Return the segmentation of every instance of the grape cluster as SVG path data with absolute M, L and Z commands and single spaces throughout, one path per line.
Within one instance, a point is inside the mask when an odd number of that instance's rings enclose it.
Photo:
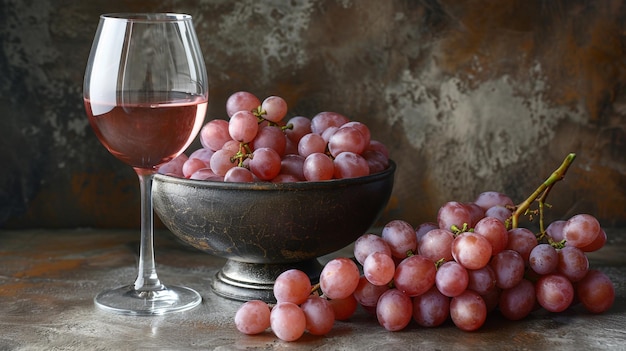
M 370 129 L 363 123 L 349 120 L 346 116 L 335 112 L 321 112 L 310 119 L 301 115 L 286 119 L 288 107 L 284 99 L 278 96 L 271 96 L 262 101 L 252 93 L 241 91 L 233 94 L 225 101 L 228 120 L 216 119 L 204 124 L 199 136 L 202 147 L 189 155 L 182 154 L 159 168 L 159 173 L 192 179 L 235 182 L 271 181 L 276 182 L 317 181 L 358 177 L 379 172 L 387 168 L 389 153 L 384 143 L 371 139 Z
M 378 324 L 390 331 L 402 330 L 413 321 L 421 327 L 436 327 L 449 320 L 461 330 L 474 331 L 481 327 L 490 313 L 497 311 L 510 320 L 520 320 L 539 308 L 552 312 L 560 312 L 575 304 L 579 304 L 592 313 L 602 313 L 611 307 L 615 298 L 614 286 L 608 277 L 599 270 L 590 269 L 586 253 L 600 249 L 607 241 L 606 233 L 594 216 L 580 213 L 566 220 L 555 220 L 537 235 L 525 227 L 511 227 L 510 219 L 516 207 L 508 196 L 498 192 L 491 191 L 480 194 L 472 203 L 448 202 L 439 208 L 436 222 L 423 223 L 415 228 L 403 220 L 392 220 L 385 225 L 380 234 L 366 233 L 354 242 L 354 259 L 338 258 L 332 260 L 322 269 L 318 290 L 303 272 L 293 270 L 285 272 L 277 280 L 273 290 L 278 302 L 274 308 L 259 301 L 251 301 L 242 306 L 235 319 L 238 330 L 250 334 L 258 333 L 270 328 L 281 340 L 296 340 L 306 331 L 318 335 L 331 331 L 333 320 L 346 320 L 360 306 L 377 317 Z

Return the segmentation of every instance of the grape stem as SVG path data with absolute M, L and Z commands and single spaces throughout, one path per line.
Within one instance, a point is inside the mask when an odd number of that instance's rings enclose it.
M 567 155 L 567 156 L 559 167 L 522 203 L 516 206 L 511 218 L 511 228 L 517 228 L 519 224 L 519 217 L 528 213 L 531 205 L 536 199 L 539 204 L 539 214 L 540 232 L 542 236 L 545 234 L 544 213 L 545 206 L 549 207 L 549 204 L 545 202 L 554 185 L 559 181 L 563 179 L 568 169 L 574 160 L 576 156 L 573 152 Z

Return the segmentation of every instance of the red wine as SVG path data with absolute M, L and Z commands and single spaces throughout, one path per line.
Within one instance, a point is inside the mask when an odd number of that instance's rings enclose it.
M 199 131 L 203 123 L 207 107 L 207 101 L 203 97 L 191 95 L 180 95 L 173 98 L 169 98 L 163 103 L 140 103 L 136 102 L 125 104 L 101 103 L 85 99 L 85 105 L 88 117 L 91 125 L 101 143 L 116 157 L 134 168 L 153 169 L 179 155 L 189 146 Z

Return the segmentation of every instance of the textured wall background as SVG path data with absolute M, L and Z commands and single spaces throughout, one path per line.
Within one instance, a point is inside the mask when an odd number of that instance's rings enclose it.
M 194 16 L 212 87 L 207 119 L 225 117 L 224 101 L 230 93 L 245 89 L 260 96 L 281 95 L 289 102 L 291 115 L 311 116 L 323 110 L 335 110 L 370 125 L 376 138 L 386 143 L 399 166 L 393 198 L 381 221 L 400 218 L 415 224 L 433 219 L 439 206 L 447 200 L 469 201 L 485 189 L 507 192 L 519 203 L 541 183 L 570 151 L 578 155 L 564 182 L 559 183 L 550 196 L 555 219 L 586 211 L 597 215 L 606 227 L 626 223 L 626 4 L 621 0 L 492 1 L 412 0 L 267 0 L 143 1 L 1 0 L 0 15 L 0 227 L 139 227 L 138 181 L 132 170 L 109 155 L 89 128 L 81 100 L 83 71 L 100 13 L 123 11 L 162 11 L 185 12 Z

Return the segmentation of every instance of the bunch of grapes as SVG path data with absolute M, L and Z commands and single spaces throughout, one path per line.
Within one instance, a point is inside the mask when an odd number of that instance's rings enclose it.
M 160 173 L 193 179 L 234 182 L 270 181 L 275 182 L 315 181 L 359 177 L 379 172 L 387 168 L 389 154 L 385 145 L 377 140 L 372 140 L 369 128 L 363 123 L 349 120 L 346 116 L 335 112 L 320 112 L 311 119 L 298 115 L 285 121 L 288 109 L 287 104 L 282 97 L 271 96 L 262 101 L 250 92 L 241 91 L 231 95 L 225 104 L 229 120 L 216 119 L 204 124 L 199 136 L 202 147 L 187 157 L 184 153 L 158 169 Z
M 306 331 L 316 335 L 327 333 L 332 327 L 331 314 L 336 321 L 348 319 L 359 306 L 376 316 L 378 323 L 388 331 L 400 331 L 413 321 L 421 327 L 436 327 L 449 320 L 462 331 L 475 331 L 482 326 L 491 312 L 497 311 L 510 320 L 521 320 L 540 307 L 551 312 L 561 312 L 578 303 L 591 313 L 602 313 L 611 307 L 615 299 L 615 290 L 612 282 L 603 272 L 590 268 L 586 253 L 601 249 L 608 239 L 596 217 L 588 214 L 577 214 L 566 220 L 554 221 L 544 228 L 542 212 L 539 233 L 518 225 L 518 215 L 532 213 L 527 206 L 538 199 L 542 209 L 546 197 L 555 182 L 561 179 L 573 158 L 572 153 L 563 165 L 522 204 L 516 206 L 508 195 L 493 191 L 483 192 L 472 202 L 449 201 L 439 208 L 436 222 L 423 223 L 415 227 L 402 220 L 392 220 L 385 225 L 380 234 L 366 233 L 354 242 L 354 259 L 338 258 L 331 260 L 321 271 L 319 286 L 313 287 L 305 273 L 295 270 L 287 271 L 277 279 L 274 290 L 278 303 L 273 308 L 260 301 L 252 301 L 243 305 L 237 313 L 235 320 L 238 330 L 250 334 L 259 333 L 269 328 L 282 340 L 296 340 Z M 267 317 L 259 318 L 261 306 Z

